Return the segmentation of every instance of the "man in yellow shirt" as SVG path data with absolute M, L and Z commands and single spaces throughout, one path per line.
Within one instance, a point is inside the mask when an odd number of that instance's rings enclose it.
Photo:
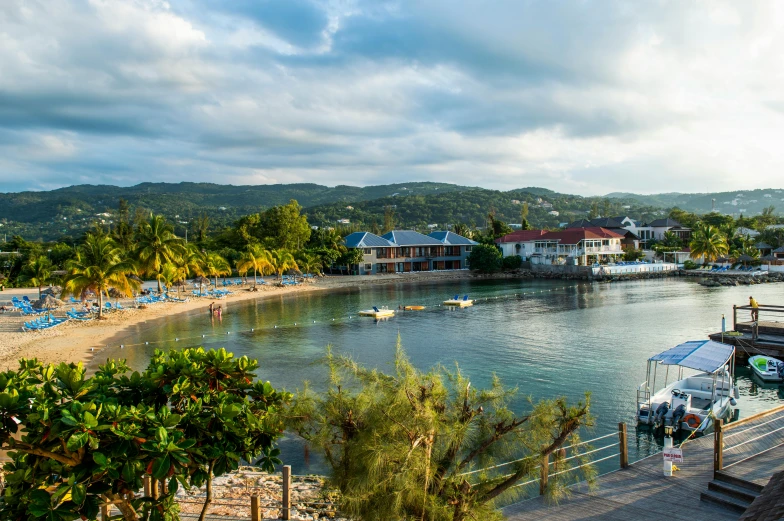
M 754 322 L 758 321 L 759 315 L 759 305 L 757 301 L 752 297 L 754 296 L 750 296 L 749 299 L 750 299 L 749 304 L 751 307 L 751 318 Z

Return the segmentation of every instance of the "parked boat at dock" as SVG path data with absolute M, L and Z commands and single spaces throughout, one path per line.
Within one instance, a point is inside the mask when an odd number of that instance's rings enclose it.
M 671 426 L 676 431 L 681 430 L 704 432 L 711 423 L 710 418 L 722 418 L 729 414 L 738 397 L 738 390 L 734 382 L 735 352 L 734 346 L 708 340 L 686 342 L 648 359 L 646 379 L 637 389 L 637 423 L 658 426 Z M 664 366 L 663 387 L 656 389 L 658 366 Z M 683 368 L 699 371 L 694 375 L 683 377 Z M 670 366 L 675 366 L 674 375 L 675 381 L 669 383 Z
M 749 358 L 749 365 L 754 373 L 755 374 L 764 381 L 779 382 L 784 380 L 784 362 L 781 361 L 775 358 L 761 355 L 756 355 Z
M 447 300 L 442 303 L 447 306 L 466 307 L 473 305 L 474 301 L 468 299 L 468 295 L 466 295 L 460 300 L 459 295 L 455 295 L 452 299 Z

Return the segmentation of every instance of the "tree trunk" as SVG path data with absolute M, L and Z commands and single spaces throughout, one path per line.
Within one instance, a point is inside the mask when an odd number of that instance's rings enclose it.
M 255 267 L 254 268 L 254 286 L 258 284 L 257 275 L 257 271 Z
M 98 315 L 99 319 L 102 318 L 103 308 L 103 292 L 99 288 L 98 292 L 99 310 Z
M 160 278 L 160 274 L 159 272 L 157 279 L 158 294 L 160 295 L 162 291 L 162 287 Z
M 107 493 L 103 496 L 107 502 L 115 505 L 120 511 L 124 520 L 127 521 L 137 521 L 139 518 L 136 512 L 126 499 L 119 494 Z
M 206 483 L 206 496 L 204 504 L 201 513 L 199 517 L 199 521 L 204 521 L 208 508 L 212 501 L 212 478 L 213 462 L 210 462 L 208 469 L 208 477 Z

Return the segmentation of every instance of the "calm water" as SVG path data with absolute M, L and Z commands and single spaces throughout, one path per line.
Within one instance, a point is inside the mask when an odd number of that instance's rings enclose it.
M 365 364 L 389 370 L 398 333 L 413 363 L 424 370 L 439 363 L 451 367 L 457 362 L 475 385 L 487 385 L 495 372 L 507 385 L 518 386 L 522 394 L 540 398 L 564 395 L 576 401 L 587 391 L 592 392 L 592 410 L 598 425 L 588 438 L 616 431 L 618 421 L 626 421 L 634 433 L 635 389 L 644 379 L 647 357 L 687 340 L 705 339 L 708 333 L 719 331 L 723 312 L 731 329 L 732 305 L 745 303 L 751 293 L 762 303 L 780 304 L 784 299 L 784 285 L 764 285 L 751 287 L 707 288 L 678 278 L 613 284 L 555 281 L 461 281 L 445 283 L 411 283 L 359 288 L 331 294 L 319 292 L 228 305 L 221 322 L 211 321 L 206 311 L 181 316 L 160 319 L 136 326 L 129 334 L 115 340 L 99 358 L 127 358 L 132 366 L 143 369 L 153 349 L 192 346 L 221 347 L 259 359 L 262 378 L 293 392 L 307 379 L 319 388 L 326 378 L 323 368 L 311 363 L 323 355 L 327 344 Z M 784 396 L 778 386 L 755 384 L 746 368 L 738 368 L 740 418 L 779 404 Z M 293 439 L 283 442 L 283 459 L 292 465 L 295 473 L 322 472 L 320 462 L 304 456 L 302 445 Z M 425 311 L 399 312 L 393 319 L 378 322 L 355 314 L 374 305 L 396 307 L 400 304 L 428 306 Z M 636 460 L 657 451 L 657 442 L 645 431 L 630 437 L 630 460 Z M 458 292 L 481 300 L 474 307 L 450 310 L 438 304 Z M 615 459 L 601 465 L 601 471 L 615 468 Z M 524 406 L 522 398 L 516 406 L 521 412 Z

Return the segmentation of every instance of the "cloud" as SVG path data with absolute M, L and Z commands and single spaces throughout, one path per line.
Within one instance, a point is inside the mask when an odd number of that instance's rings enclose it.
M 784 128 L 784 95 L 780 90 L 784 50 L 784 7 L 772 2 L 661 2 L 638 4 L 611 0 L 562 2 L 504 0 L 493 2 L 322 0 L 253 1 L 181 0 L 8 0 L 0 4 L 0 190 L 45 189 L 76 183 L 134 184 L 144 180 L 248 183 L 299 182 L 362 184 L 425 179 L 505 189 L 534 185 L 578 193 L 730 190 L 779 185 L 784 156 L 779 150 Z

